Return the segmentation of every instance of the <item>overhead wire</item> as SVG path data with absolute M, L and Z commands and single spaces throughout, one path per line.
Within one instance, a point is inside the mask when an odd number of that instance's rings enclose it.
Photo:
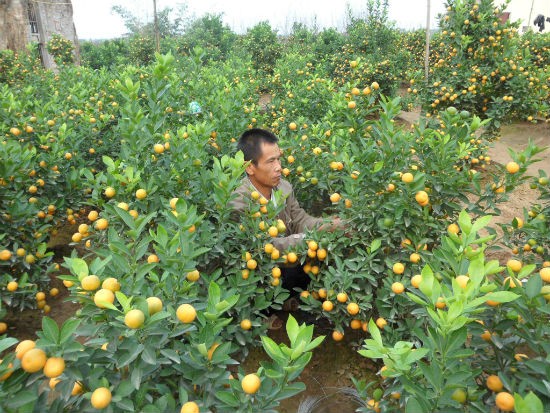
M 29 0 L 29 2 L 34 3 L 46 4 L 51 5 L 72 5 L 72 2 L 63 2 L 65 3 L 47 1 L 37 0 Z

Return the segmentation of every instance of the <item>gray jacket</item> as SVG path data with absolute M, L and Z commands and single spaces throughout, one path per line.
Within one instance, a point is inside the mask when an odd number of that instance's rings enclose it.
M 283 210 L 276 216 L 283 221 L 287 229 L 284 237 L 279 236 L 273 239 L 272 244 L 282 252 L 289 248 L 303 243 L 305 230 L 310 230 L 323 224 L 324 219 L 310 216 L 299 204 L 295 198 L 292 186 L 288 181 L 281 179 L 278 187 L 273 189 L 282 191 L 282 193 L 285 204 Z M 251 194 L 255 189 L 248 177 L 244 177 L 241 184 L 235 191 L 238 196 L 230 202 L 230 206 L 237 212 L 241 213 L 245 213 L 249 205 Z M 234 214 L 238 218 L 238 214 Z

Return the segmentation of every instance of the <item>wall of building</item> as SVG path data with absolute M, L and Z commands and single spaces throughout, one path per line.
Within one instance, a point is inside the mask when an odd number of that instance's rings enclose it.
M 73 10 L 71 0 L 0 0 L 0 50 L 8 49 L 19 52 L 24 51 L 29 42 L 38 42 L 40 53 L 45 68 L 55 68 L 55 63 L 52 57 L 46 50 L 46 44 L 54 34 L 58 34 L 71 41 L 75 48 L 75 62 L 79 64 L 79 44 L 73 20 Z M 37 27 L 37 33 L 32 32 L 29 20 L 29 6 L 33 11 L 35 19 L 35 30 Z
M 38 24 L 40 43 L 40 47 L 42 47 L 42 55 L 44 66 L 48 68 L 56 67 L 51 55 L 48 54 L 45 46 L 53 34 L 58 34 L 71 41 L 75 47 L 75 57 L 77 64 L 79 61 L 79 48 L 77 35 L 73 20 L 73 10 L 71 2 L 67 0 L 49 0 L 46 2 L 30 0 L 33 4 Z

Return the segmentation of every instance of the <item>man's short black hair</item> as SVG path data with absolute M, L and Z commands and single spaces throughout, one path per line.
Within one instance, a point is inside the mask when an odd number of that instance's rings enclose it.
M 250 161 L 256 165 L 258 160 L 262 154 L 261 149 L 262 143 L 276 144 L 278 140 L 277 136 L 268 130 L 257 128 L 249 129 L 244 132 L 239 139 L 237 149 L 243 152 L 245 161 Z

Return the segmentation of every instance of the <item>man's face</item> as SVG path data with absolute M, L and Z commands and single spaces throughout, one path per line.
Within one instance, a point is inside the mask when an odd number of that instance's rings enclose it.
M 247 172 L 251 181 L 257 189 L 261 191 L 265 189 L 266 193 L 279 184 L 281 177 L 281 165 L 280 161 L 281 153 L 280 149 L 278 145 L 264 142 L 261 146 L 262 154 L 256 164 L 251 163 L 247 168 Z

